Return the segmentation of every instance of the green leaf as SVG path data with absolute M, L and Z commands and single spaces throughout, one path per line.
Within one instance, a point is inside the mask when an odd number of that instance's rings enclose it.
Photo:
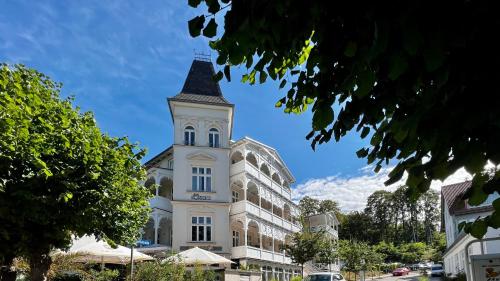
M 484 202 L 487 198 L 488 196 L 488 194 L 484 193 L 481 188 L 475 188 L 472 192 L 471 196 L 469 197 L 468 202 L 470 205 L 475 206 L 479 205 Z
M 431 42 L 433 43 L 424 50 L 424 60 L 426 69 L 428 72 L 432 72 L 439 68 L 443 63 L 446 57 L 444 52 L 440 46 L 438 42 Z
M 363 158 L 367 156 L 368 155 L 369 149 L 367 148 L 363 148 L 359 150 L 356 153 L 356 154 L 358 158 Z
M 491 227 L 495 228 L 499 228 L 500 226 L 500 211 L 496 211 L 492 213 L 489 218 L 488 223 Z
M 266 79 L 267 79 L 268 75 L 265 71 L 260 71 L 259 78 L 260 85 L 261 84 L 265 83 Z
M 286 79 L 283 79 L 280 84 L 279 87 L 281 89 L 285 87 L 283 86 L 285 86 L 287 82 Z
M 222 72 L 223 71 L 218 71 L 216 75 L 214 75 L 213 80 L 217 82 L 221 80 L 224 76 Z
M 363 127 L 362 131 L 360 137 L 361 135 L 362 140 L 363 139 L 369 134 L 370 130 L 370 128 L 368 127 Z
M 365 97 L 373 88 L 375 81 L 375 73 L 368 69 L 359 74 L 357 81 L 357 85 L 358 87 L 355 92 L 357 96 L 361 97 Z
M 314 130 L 318 131 L 325 128 L 331 123 L 333 122 L 334 117 L 334 113 L 332 107 L 328 106 L 324 106 L 324 107 L 316 109 L 314 113 L 312 122 L 312 126 Z
M 357 49 L 357 45 L 356 42 L 350 41 L 349 41 L 346 46 L 344 53 L 345 56 L 348 57 L 354 57 L 356 53 Z
M 402 56 L 398 54 L 399 55 L 396 55 L 391 59 L 389 71 L 388 75 L 389 79 L 394 80 L 395 80 L 401 76 L 408 68 L 408 64 L 406 59 Z
M 194 8 L 196 8 L 201 2 L 201 0 L 188 0 L 188 5 Z
M 220 9 L 220 5 L 218 1 L 219 0 L 206 0 L 206 3 L 208 7 L 208 12 L 213 13 L 211 14 L 216 14 Z
M 479 239 L 484 238 L 482 237 L 486 234 L 488 226 L 484 220 L 477 220 L 471 224 L 470 234 L 476 238 Z
M 192 37 L 196 37 L 200 35 L 202 29 L 205 21 L 205 17 L 203 16 L 198 16 L 188 21 L 189 32 Z
M 231 80 L 230 67 L 230 65 L 226 65 L 224 68 L 224 74 L 228 82 L 232 81 Z
M 492 205 L 496 211 L 497 210 L 500 211 L 500 198 L 496 199 L 495 199 L 492 204 Z
M 278 107 L 282 107 L 283 103 L 287 102 L 286 101 L 286 97 L 283 97 L 283 98 L 277 101 L 275 105 L 275 107 L 280 108 Z
M 212 18 L 208 23 L 204 29 L 203 30 L 203 35 L 206 37 L 212 38 L 213 37 L 216 35 L 217 25 L 216 21 L 215 23 L 215 18 Z
M 462 231 L 465 227 L 467 223 L 466 221 L 463 221 L 459 223 L 458 228 L 459 231 Z

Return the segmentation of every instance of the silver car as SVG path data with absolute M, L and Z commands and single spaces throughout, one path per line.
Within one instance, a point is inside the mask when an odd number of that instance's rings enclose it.
M 345 280 L 341 274 L 328 272 L 319 272 L 317 273 L 313 273 L 307 276 L 304 280 L 305 281 L 345 281 Z

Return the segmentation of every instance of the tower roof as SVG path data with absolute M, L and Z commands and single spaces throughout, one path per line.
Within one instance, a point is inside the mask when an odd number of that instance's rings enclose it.
M 214 78 L 215 73 L 213 65 L 210 61 L 204 61 L 194 59 L 182 89 L 179 94 L 169 99 L 169 101 L 179 101 L 199 103 L 220 105 L 227 106 L 234 106 L 226 100 L 223 96 L 220 88 L 218 82 L 214 81 L 213 76 Z

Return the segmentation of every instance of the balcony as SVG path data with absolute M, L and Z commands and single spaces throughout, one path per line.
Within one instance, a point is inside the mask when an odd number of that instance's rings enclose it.
M 282 228 L 289 231 L 296 232 L 300 231 L 300 227 L 296 225 L 258 206 L 246 200 L 242 200 L 232 204 L 231 207 L 230 215 L 233 215 L 245 212 L 261 218 Z
M 156 208 L 171 212 L 172 211 L 172 207 L 171 200 L 161 196 L 155 196 L 149 200 L 151 209 L 152 208 Z
M 245 160 L 242 160 L 231 165 L 230 170 L 230 176 L 232 176 L 243 172 L 247 172 L 252 176 L 257 179 L 265 185 L 269 187 L 274 191 L 283 196 L 290 201 L 291 197 L 291 192 L 289 188 L 286 188 L 272 180 L 271 178 L 263 173 L 256 167 Z
M 249 258 L 279 263 L 290 264 L 292 262 L 290 257 L 286 257 L 283 253 L 279 253 L 263 249 L 253 247 L 249 246 L 240 246 L 236 247 L 233 247 L 231 252 L 232 254 L 231 259 L 245 258 Z

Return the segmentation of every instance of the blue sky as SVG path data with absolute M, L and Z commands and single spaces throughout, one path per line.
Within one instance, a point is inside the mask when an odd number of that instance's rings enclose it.
M 64 84 L 63 96 L 74 95 L 76 104 L 86 111 L 93 111 L 101 128 L 113 136 L 127 136 L 148 149 L 146 160 L 170 145 L 172 141 L 172 123 L 165 98 L 178 94 L 196 52 L 209 53 L 208 42 L 205 38 L 190 38 L 186 22 L 197 14 L 197 10 L 188 7 L 187 0 L 156 0 L 134 1 L 113 0 L 63 1 L 28 1 L 0 0 L 0 62 L 21 63 L 45 73 Z M 365 167 L 365 161 L 356 157 L 355 151 L 367 143 L 351 133 L 339 143 L 332 142 L 321 146 L 314 153 L 305 137 L 311 127 L 311 112 L 299 116 L 283 114 L 282 110 L 274 108 L 274 104 L 285 93 L 279 91 L 275 82 L 252 86 L 240 83 L 238 78 L 245 72 L 244 68 L 232 70 L 233 81 L 229 83 L 224 80 L 221 85 L 224 96 L 236 106 L 233 139 L 249 136 L 276 148 L 297 179 L 295 196 L 313 195 L 320 198 L 335 198 L 347 209 L 359 209 L 365 197 L 376 189 L 381 188 L 386 173 L 375 175 Z M 328 179 L 355 180 L 364 178 L 377 179 L 375 186 L 362 189 L 357 198 L 354 194 L 339 194 L 338 183 L 334 183 L 327 189 L 323 183 L 318 188 L 317 183 Z M 311 182 L 316 184 L 313 194 L 308 189 Z M 350 198 L 354 200 L 352 207 L 344 201 Z M 363 181 L 351 184 L 363 186 Z

